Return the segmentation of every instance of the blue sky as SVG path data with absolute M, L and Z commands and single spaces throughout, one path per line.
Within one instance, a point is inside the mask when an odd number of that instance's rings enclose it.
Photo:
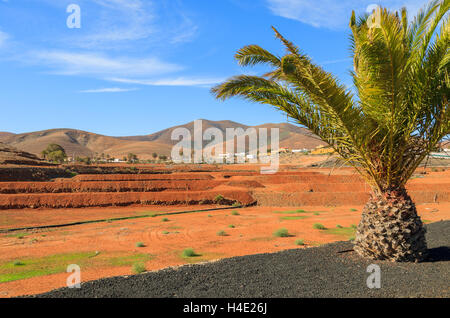
M 231 120 L 250 125 L 286 121 L 286 117 L 269 106 L 250 103 L 237 99 L 220 102 L 215 100 L 209 91 L 210 87 L 231 76 L 243 73 L 261 74 L 264 68 L 241 69 L 233 58 L 235 51 L 247 44 L 257 44 L 280 55 L 284 53 L 282 46 L 274 37 L 270 25 L 274 26 L 327 70 L 334 73 L 348 86 L 351 82 L 348 72 L 351 67 L 348 23 L 352 8 L 363 14 L 371 4 L 379 4 L 395 9 L 406 6 L 412 15 L 426 3 L 422 0 L 389 0 L 376 2 L 361 0 L 78 0 L 0 0 L 0 130 L 17 133 L 56 128 L 74 128 L 112 136 L 122 136 L 148 134 L 171 126 L 185 123 L 200 118 L 215 120 Z M 81 28 L 67 28 L 66 21 L 69 15 L 66 11 L 69 4 L 77 4 L 81 9 Z

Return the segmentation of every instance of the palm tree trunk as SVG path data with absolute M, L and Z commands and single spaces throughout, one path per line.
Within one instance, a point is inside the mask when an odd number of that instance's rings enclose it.
M 373 193 L 370 200 L 363 209 L 362 218 L 357 228 L 354 249 L 359 255 L 373 259 L 380 260 L 387 260 L 401 262 L 416 262 L 424 260 L 427 255 L 427 247 L 425 237 L 425 229 L 421 220 L 417 213 L 415 205 L 404 188 L 397 191 L 391 191 L 381 194 L 377 194 Z

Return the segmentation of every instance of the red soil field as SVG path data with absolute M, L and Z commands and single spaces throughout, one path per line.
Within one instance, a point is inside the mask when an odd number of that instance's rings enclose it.
M 0 270 L 0 297 L 11 297 L 19 295 L 38 293 L 65 286 L 68 274 L 58 269 L 51 273 L 28 278 L 20 277 L 11 279 L 9 270 L 20 272 L 27 270 L 28 263 L 44 262 L 42 267 L 52 269 L 54 262 L 44 263 L 45 259 L 64 254 L 93 253 L 88 260 L 74 258 L 70 263 L 82 262 L 82 281 L 117 275 L 132 275 L 130 259 L 147 255 L 145 262 L 148 271 L 195 262 L 210 261 L 226 257 L 271 252 L 294 248 L 306 248 L 338 240 L 348 240 L 352 230 L 351 225 L 359 222 L 362 208 L 369 195 L 369 188 L 353 169 L 299 169 L 293 166 L 282 166 L 276 175 L 260 175 L 259 165 L 189 166 L 164 166 L 142 165 L 142 169 L 157 169 L 167 174 L 153 174 L 79 175 L 71 179 L 60 179 L 50 182 L 0 182 Z M 420 169 L 406 187 L 417 205 L 419 213 L 426 223 L 450 218 L 450 170 L 436 172 Z M 202 256 L 190 259 L 181 257 L 181 251 L 189 246 Z M 272 235 L 279 228 L 287 228 L 292 237 L 280 238 Z M 245 207 L 228 209 L 219 204 L 231 204 L 237 201 Z M 331 231 L 322 231 L 313 229 L 314 223 L 321 223 Z M 15 261 L 24 261 L 26 266 L 16 268 L 11 264 Z M 65 224 L 75 222 L 83 224 L 60 227 Z M 297 239 L 303 240 L 304 245 L 295 245 Z M 142 242 L 145 247 L 136 247 L 136 242 Z M 218 235 L 218 231 L 225 231 L 225 236 Z M 54 228 L 34 228 L 53 225 Z M 27 230 L 13 230 L 18 228 L 32 228 Z M 218 197 L 226 199 L 217 202 Z M 113 220 L 126 217 L 130 219 Z

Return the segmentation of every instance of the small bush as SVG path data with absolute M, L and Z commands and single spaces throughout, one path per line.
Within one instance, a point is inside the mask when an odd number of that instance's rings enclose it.
M 165 231 L 163 231 L 162 234 L 166 235 L 170 233 L 171 232 Z
M 273 236 L 280 237 L 288 237 L 290 236 L 288 230 L 284 228 L 280 229 L 279 229 L 273 233 L 275 235 Z
M 326 228 L 325 226 L 319 223 L 315 223 L 313 226 L 314 229 L 323 230 L 327 229 Z
M 235 207 L 241 207 L 242 206 L 240 202 L 236 201 L 235 201 L 232 206 Z
M 17 260 L 13 262 L 13 265 L 16 266 L 23 266 L 26 264 L 18 260 Z
M 358 227 L 354 224 L 352 224 L 351 227 L 352 228 L 356 229 Z
M 208 217 L 212 217 L 211 213 L 210 215 L 209 213 Z
M 132 267 L 133 273 L 138 274 L 139 274 L 146 271 L 146 268 L 144 263 L 134 263 Z
M 162 222 L 169 222 L 169 219 L 168 218 L 164 218 L 163 217 Z
M 231 214 L 232 215 L 236 216 L 240 215 L 238 211 L 232 211 Z
M 185 257 L 193 257 L 198 256 L 192 248 L 188 248 L 184 250 L 183 249 L 182 256 Z
M 216 233 L 218 234 L 216 235 L 221 236 L 227 236 L 227 233 L 224 231 L 222 230 Z
M 305 245 L 304 240 L 300 239 L 295 241 L 295 245 L 301 246 Z
M 351 209 L 350 210 L 350 211 L 355 212 L 359 210 L 353 208 Z
M 344 228 L 342 226 L 338 224 L 338 225 L 335 226 L 338 228 Z
M 223 201 L 224 199 L 225 198 L 221 195 L 217 195 L 214 200 L 214 202 L 219 203 Z
M 145 247 L 145 244 L 142 242 L 138 242 L 134 245 L 137 247 Z
M 227 227 L 231 228 L 235 228 L 235 225 L 232 225 L 232 224 Z
M 317 216 L 321 214 L 319 212 L 315 212 L 314 211 L 313 215 Z

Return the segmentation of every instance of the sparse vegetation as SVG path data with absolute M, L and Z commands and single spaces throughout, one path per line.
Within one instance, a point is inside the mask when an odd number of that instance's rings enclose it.
M 214 202 L 219 204 L 224 201 L 224 197 L 223 196 L 219 194 L 219 195 L 216 196 L 214 200 Z
M 56 163 L 63 163 L 67 158 L 67 156 L 65 151 L 63 147 L 57 144 L 49 144 L 46 149 L 41 152 L 42 157 L 47 160 Z
M 186 258 L 199 256 L 192 248 L 188 248 L 184 250 L 183 249 L 182 256 Z
M 133 163 L 138 162 L 138 156 L 136 154 L 132 153 L 128 153 L 126 160 L 129 163 Z
M 295 241 L 295 245 L 301 246 L 305 245 L 304 240 L 300 239 L 299 239 Z
M 231 228 L 235 228 L 235 225 L 232 225 L 232 224 L 227 227 Z
M 132 269 L 133 273 L 138 274 L 142 273 L 146 271 L 146 267 L 144 263 L 138 262 L 140 263 L 137 263 L 133 264 Z
M 351 227 L 346 227 L 338 226 L 335 228 L 327 229 L 326 228 L 324 232 L 327 234 L 337 235 L 339 236 L 343 236 L 347 239 L 349 240 L 351 238 L 355 236 L 356 229 L 350 226 Z
M 316 229 L 321 230 L 325 230 L 326 228 L 325 226 L 319 223 L 315 223 L 314 225 L 313 223 L 313 228 Z
M 279 218 L 281 219 L 279 220 L 299 220 L 308 218 L 308 216 L 284 216 Z
M 235 216 L 239 216 L 240 215 L 238 211 L 233 210 L 231 213 L 231 215 Z
M 137 247 L 145 247 L 146 245 L 142 242 L 138 242 L 134 245 Z
M 164 218 L 163 217 L 162 222 L 168 222 L 171 221 L 167 218 Z
M 282 228 L 277 230 L 272 234 L 276 237 L 289 237 L 290 235 L 287 229 L 286 228 Z
M 228 234 L 224 231 L 222 230 L 217 232 L 217 236 L 227 236 Z

